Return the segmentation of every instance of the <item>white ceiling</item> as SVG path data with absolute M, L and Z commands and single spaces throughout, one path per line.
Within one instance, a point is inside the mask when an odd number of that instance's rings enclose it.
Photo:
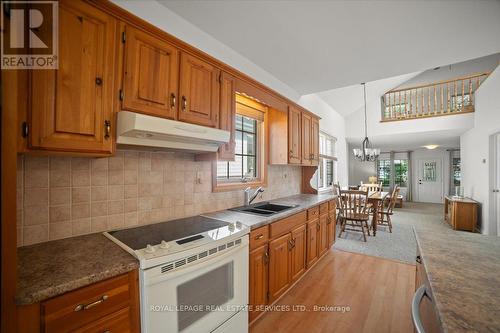
M 250 60 L 294 89 L 300 94 L 318 92 L 418 71 L 479 57 L 500 51 L 500 1 L 381 1 L 269 1 L 159 0 L 162 4 Z
M 359 84 L 330 90 L 318 93 L 317 94 L 336 111 L 345 117 L 360 109 L 364 106 L 363 91 L 363 86 Z M 420 71 L 415 73 L 407 74 L 366 83 L 367 103 L 368 104 L 375 100 L 379 100 L 384 93 L 421 73 Z

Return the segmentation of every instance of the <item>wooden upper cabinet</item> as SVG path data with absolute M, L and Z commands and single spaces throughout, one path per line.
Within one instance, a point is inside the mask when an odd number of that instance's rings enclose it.
M 178 119 L 182 121 L 205 126 L 214 127 L 219 127 L 219 90 L 220 86 L 219 81 L 220 70 L 216 67 L 196 57 L 183 53 L 181 56 L 180 79 L 180 94 Z
M 123 99 L 122 108 L 128 110 L 155 116 L 174 119 L 176 115 L 178 98 L 179 51 L 172 45 L 149 34 L 126 25 L 124 38 L 125 44 L 125 70 L 123 78 Z
M 309 113 L 301 112 L 301 148 L 302 152 L 301 163 L 304 165 L 312 165 L 311 137 L 312 138 L 311 132 L 312 128 L 312 117 Z
M 305 224 L 291 231 L 292 243 L 292 248 L 290 252 L 290 262 L 291 278 L 292 282 L 297 280 L 304 273 L 306 269 L 306 256 L 307 250 L 306 246 L 307 242 L 307 233 L 306 226 Z
M 289 233 L 273 240 L 269 244 L 269 254 L 270 258 L 269 265 L 269 301 L 271 303 L 286 291 L 289 286 L 291 281 L 290 276 L 290 269 L 289 252 L 291 248 L 291 237 Z
M 117 49 L 118 42 L 116 38 L 118 29 L 117 21 L 111 16 L 81 1 L 60 1 L 59 6 L 59 29 L 58 33 L 59 43 L 59 68 L 55 70 L 31 70 L 30 99 L 31 108 L 28 112 L 27 121 L 30 127 L 29 148 L 44 149 L 48 150 L 102 154 L 113 153 L 112 133 L 115 126 L 112 115 L 117 92 L 115 81 Z
M 319 118 L 313 116 L 312 118 L 311 129 L 311 161 L 311 165 L 317 166 L 319 163 Z
M 221 73 L 220 94 L 220 118 L 219 127 L 220 129 L 229 131 L 231 134 L 229 142 L 220 147 L 218 153 L 218 160 L 230 161 L 234 161 L 235 147 L 235 124 L 236 102 L 236 92 L 235 88 L 236 84 L 235 77 L 227 73 L 223 72 Z
M 268 280 L 268 249 L 267 244 L 250 251 L 249 258 L 249 304 L 253 306 L 263 305 L 267 304 Z M 258 314 L 258 312 L 254 310 L 249 312 L 249 321 L 252 321 Z
M 291 106 L 290 105 L 288 112 L 288 149 L 289 147 L 288 155 L 288 164 L 301 164 L 301 158 L 302 154 L 301 149 L 301 111 Z

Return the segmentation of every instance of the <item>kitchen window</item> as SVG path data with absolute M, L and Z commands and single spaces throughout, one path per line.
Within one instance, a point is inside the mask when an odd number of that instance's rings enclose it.
M 235 132 L 235 152 L 234 161 L 217 161 L 214 168 L 216 173 L 214 187 L 214 191 L 234 190 L 251 186 L 265 186 L 266 182 L 265 139 L 266 141 L 265 120 L 268 111 L 266 106 L 250 98 L 237 94 L 236 99 Z
M 327 191 L 332 189 L 333 185 L 337 180 L 337 168 L 336 145 L 336 138 L 327 134 L 323 132 L 320 132 L 319 142 L 320 144 L 319 151 L 320 149 L 319 163 L 319 167 L 318 171 L 319 175 L 318 180 L 318 187 L 319 191 Z

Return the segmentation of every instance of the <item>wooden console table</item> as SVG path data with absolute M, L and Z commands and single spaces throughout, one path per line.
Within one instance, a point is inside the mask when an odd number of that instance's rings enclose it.
M 477 210 L 478 202 L 472 199 L 468 198 L 457 198 L 450 196 L 445 197 L 444 211 L 444 215 L 445 219 L 451 226 L 455 230 L 461 230 L 474 232 L 476 228 L 477 222 Z

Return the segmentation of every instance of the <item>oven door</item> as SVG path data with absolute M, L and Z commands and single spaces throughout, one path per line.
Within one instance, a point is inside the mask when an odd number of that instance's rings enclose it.
M 234 316 L 240 311 L 247 311 L 246 307 L 248 303 L 248 238 L 245 237 L 241 245 L 231 250 L 216 255 L 212 258 L 165 273 L 161 273 L 161 266 L 146 270 L 141 272 L 141 309 L 142 333 L 193 332 L 211 332 L 228 320 L 236 320 L 245 316 Z M 247 327 L 246 319 L 244 326 Z

